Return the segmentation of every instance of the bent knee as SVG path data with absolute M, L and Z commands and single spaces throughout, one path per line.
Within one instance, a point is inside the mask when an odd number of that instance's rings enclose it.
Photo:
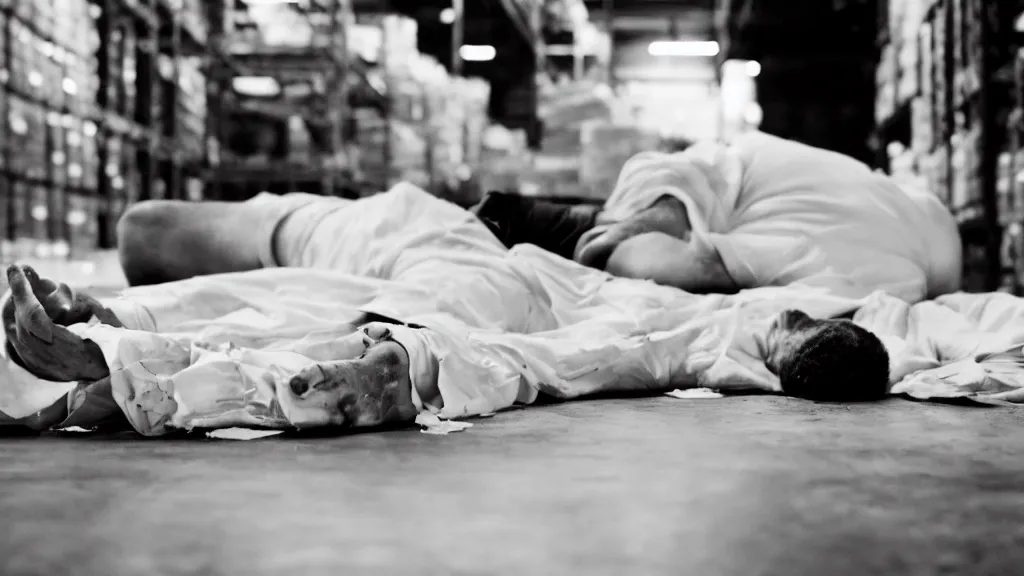
M 117 245 L 121 266 L 129 282 L 134 285 L 163 281 L 163 279 L 149 279 L 162 267 L 160 261 L 163 249 L 169 242 L 173 243 L 172 235 L 180 223 L 181 202 L 150 200 L 138 203 L 130 207 L 118 222 L 116 227 Z
M 178 202 L 170 201 L 148 200 L 134 204 L 126 211 L 117 224 L 117 239 L 119 247 L 124 246 L 130 246 L 141 242 L 152 241 L 154 237 L 164 233 L 173 226 L 174 216 L 179 207 Z

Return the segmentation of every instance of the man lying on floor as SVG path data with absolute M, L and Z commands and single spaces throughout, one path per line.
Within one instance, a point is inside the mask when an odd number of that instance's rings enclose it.
M 961 273 L 961 243 L 954 219 L 931 192 L 905 189 L 847 156 L 754 132 L 728 146 L 702 141 L 677 154 L 642 153 L 625 165 L 615 190 L 602 210 L 554 205 L 525 198 L 491 193 L 473 212 L 508 247 L 528 242 L 570 259 L 624 277 L 648 279 L 696 293 L 729 293 L 754 287 L 812 283 L 854 294 L 883 290 L 910 303 L 958 290 Z M 119 243 L 126 276 L 132 285 L 173 281 L 203 275 L 281 265 L 346 270 L 359 268 L 331 253 L 332 243 L 360 243 L 380 232 L 379 223 L 359 221 L 344 209 L 353 201 L 295 194 L 282 197 L 261 196 L 244 204 L 169 202 L 145 202 L 130 210 L 121 223 Z M 278 223 L 285 229 L 277 245 L 253 242 L 250 232 Z M 298 257 L 307 244 L 312 249 Z
M 779 390 L 816 398 L 861 399 L 883 395 L 887 384 L 885 352 L 877 338 L 845 321 L 814 321 L 802 314 L 780 312 L 797 306 L 820 318 L 854 311 L 857 300 L 880 288 L 909 301 L 952 290 L 959 266 L 959 243 L 950 218 L 933 199 L 905 192 L 846 157 L 755 134 L 729 148 L 701 143 L 678 155 L 642 155 L 628 165 L 597 226 L 580 235 L 572 252 L 589 269 L 525 245 L 507 251 L 487 225 L 486 202 L 479 218 L 407 185 L 360 202 L 296 195 L 257 198 L 244 204 L 147 203 L 130 213 L 123 224 L 121 246 L 126 275 L 134 284 L 190 280 L 129 290 L 106 318 L 131 330 L 80 329 L 95 345 L 46 321 L 71 324 L 84 319 L 66 311 L 50 293 L 55 286 L 13 269 L 11 282 L 22 294 L 5 319 L 11 355 L 39 376 L 52 380 L 100 380 L 113 371 L 113 395 L 139 431 L 225 422 L 181 401 L 184 380 L 200 366 L 249 366 L 274 386 L 253 397 L 252 375 L 228 387 L 239 410 L 264 425 L 365 425 L 410 420 L 418 410 L 433 409 L 449 417 L 485 413 L 535 399 L 539 392 L 565 398 L 598 392 L 683 387 L 729 380 L 738 388 Z M 800 290 L 733 298 L 694 295 L 782 284 L 803 286 Z M 388 334 L 383 343 L 353 331 L 367 316 L 389 321 L 370 325 L 370 334 Z M 690 293 L 608 275 L 592 267 L 682 288 Z M 175 400 L 132 404 L 129 398 L 158 391 Z M 44 350 L 60 333 L 68 346 Z M 821 298 L 809 303 L 807 289 Z

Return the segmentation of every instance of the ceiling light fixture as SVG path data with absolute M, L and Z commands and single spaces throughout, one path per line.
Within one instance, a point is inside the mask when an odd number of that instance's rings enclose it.
M 279 95 L 282 89 L 280 85 L 276 79 L 272 77 L 264 77 L 253 76 L 249 77 L 236 77 L 232 79 L 232 87 L 234 91 L 245 96 L 258 97 L 273 97 Z
M 454 9 L 449 7 L 441 11 L 440 16 L 440 20 L 443 24 L 450 25 L 454 23 L 456 15 Z
M 649 46 L 648 51 L 650 55 L 655 56 L 688 57 L 709 57 L 718 55 L 719 51 L 719 44 L 715 41 L 654 41 Z
M 459 51 L 460 57 L 465 61 L 484 62 L 493 60 L 496 56 L 496 50 L 493 46 L 487 45 L 462 45 Z

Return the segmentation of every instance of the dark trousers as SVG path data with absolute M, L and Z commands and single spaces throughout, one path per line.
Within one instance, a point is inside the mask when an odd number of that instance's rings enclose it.
M 580 237 L 594 227 L 603 203 L 587 200 L 530 197 L 504 192 L 490 192 L 471 210 L 486 225 L 505 246 L 510 248 L 518 244 L 532 244 L 571 260 Z

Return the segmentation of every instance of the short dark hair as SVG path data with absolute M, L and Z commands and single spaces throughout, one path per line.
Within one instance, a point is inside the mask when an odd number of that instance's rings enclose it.
M 879 338 L 867 330 L 848 321 L 831 321 L 807 340 L 780 366 L 779 375 L 783 392 L 790 396 L 826 402 L 859 402 L 879 400 L 885 397 L 889 390 L 889 359 L 887 351 Z

